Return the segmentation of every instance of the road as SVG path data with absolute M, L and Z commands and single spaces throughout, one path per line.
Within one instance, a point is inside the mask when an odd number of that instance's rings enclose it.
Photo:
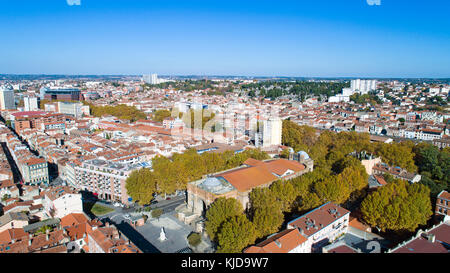
M 128 208 L 115 207 L 111 204 L 108 204 L 101 202 L 98 203 L 102 205 L 114 209 L 114 212 L 108 213 L 97 218 L 102 219 L 110 219 L 115 222 L 120 223 L 121 221 L 125 221 L 124 215 L 133 212 L 137 209 L 132 207 Z M 170 200 L 164 200 L 150 206 L 151 209 L 162 209 L 164 214 L 173 212 L 178 205 L 182 204 L 185 200 L 185 195 L 175 197 Z
M 186 199 L 185 195 L 183 195 L 174 197 L 170 200 L 164 200 L 150 206 L 153 209 L 157 208 L 163 210 L 163 214 L 168 213 L 169 213 L 175 210 L 176 207 L 180 205 L 186 201 Z

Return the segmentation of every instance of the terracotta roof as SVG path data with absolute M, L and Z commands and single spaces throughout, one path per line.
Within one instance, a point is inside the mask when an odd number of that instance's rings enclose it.
M 23 162 L 30 166 L 31 165 L 46 163 L 46 160 L 42 158 L 31 158 Z
M 264 241 L 260 243 L 255 246 L 252 246 L 243 251 L 246 253 L 287 253 L 307 241 L 307 238 L 301 235 L 298 229 L 287 229 L 283 231 L 270 237 Z
M 370 226 L 368 226 L 360 222 L 357 218 L 353 218 L 351 217 L 349 222 L 349 226 L 366 232 L 371 230 Z
M 438 196 L 438 198 L 449 200 L 450 200 L 450 193 L 446 191 L 442 191 Z
M 277 159 L 279 160 L 268 161 L 270 162 L 265 162 L 265 166 L 269 171 L 278 175 L 282 175 L 289 169 L 295 172 L 297 172 L 301 171 L 305 169 L 304 165 L 296 161 L 283 159 Z
M 383 176 L 375 175 L 374 176 L 378 183 L 382 185 L 386 185 L 387 183 L 384 178 Z
M 262 161 L 251 158 L 248 158 L 243 164 L 250 166 L 257 166 L 262 165 L 265 163 Z
M 444 243 L 448 245 L 450 245 L 450 226 L 447 221 L 447 224 L 442 224 L 430 231 L 429 233 L 434 234 L 436 238 L 436 241 L 439 241 Z
M 275 181 L 289 169 L 295 172 L 298 172 L 305 169 L 305 166 L 299 162 L 282 159 L 274 160 L 265 162 L 249 158 L 243 163 L 251 166 L 228 171 L 215 175 L 217 177 L 222 177 L 236 188 L 239 192 L 244 192 L 256 187 Z
M 59 186 L 55 187 L 51 187 L 46 189 L 43 193 L 52 201 L 57 199 L 66 194 L 78 194 L 78 191 L 68 186 Z
M 255 167 L 248 167 L 230 171 L 222 173 L 215 177 L 222 177 L 236 188 L 239 192 L 244 192 L 256 187 L 267 184 L 276 180 L 278 178 L 275 176 L 265 168 L 261 166 Z
M 80 213 L 72 213 L 67 215 L 62 218 L 60 223 L 62 227 L 74 226 L 83 223 L 87 223 L 89 220 L 84 214 Z
M 9 229 L 4 231 L 0 233 L 0 244 L 7 244 L 11 242 L 14 240 L 20 239 L 24 237 L 27 237 L 28 235 L 24 230 L 23 228 L 12 228 L 14 229 Z
M 448 251 L 443 245 L 438 242 L 433 243 L 426 239 L 421 237 L 418 238 L 405 245 L 394 251 L 392 252 L 395 253 L 448 253 Z
M 8 213 L 8 211 L 14 208 L 19 207 L 28 207 L 32 206 L 33 202 L 34 201 L 27 201 L 23 202 L 16 202 L 11 204 L 4 207 L 3 210 L 4 213 Z
M 34 251 L 36 252 L 41 253 L 67 253 L 67 249 L 66 246 L 62 245 L 58 245 L 58 246 L 53 247 L 38 251 Z
M 335 248 L 328 250 L 328 253 L 359 253 L 350 247 L 346 245 L 342 245 Z

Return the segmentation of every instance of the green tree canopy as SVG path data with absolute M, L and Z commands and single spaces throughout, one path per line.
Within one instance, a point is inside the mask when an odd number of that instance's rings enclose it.
M 152 115 L 152 120 L 158 122 L 162 123 L 165 118 L 171 117 L 171 112 L 168 110 L 156 110 Z
M 243 215 L 243 208 L 240 202 L 233 198 L 217 198 L 211 205 L 206 212 L 206 216 L 205 229 L 211 240 L 217 240 L 217 235 L 221 228 L 224 223 L 228 221 L 232 217 L 238 215 Z
M 270 189 L 272 193 L 275 197 L 277 202 L 280 203 L 282 211 L 284 212 L 288 212 L 290 211 L 294 201 L 296 199 L 297 195 L 295 191 L 295 189 L 291 182 L 289 181 L 277 180 L 279 181 L 274 182 L 270 187 Z
M 250 245 L 254 243 L 257 237 L 257 233 L 255 225 L 247 219 L 245 215 L 241 214 L 230 218 L 224 223 L 217 236 L 218 238 L 218 244 L 219 244 L 217 252 L 222 253 L 241 253 L 243 249 Z
M 255 188 L 250 193 L 249 197 L 251 205 L 251 209 L 250 213 L 252 216 L 252 220 L 255 225 L 258 235 L 258 237 L 263 237 L 273 233 L 277 232 L 281 226 L 284 220 L 284 216 L 282 212 L 282 203 L 278 201 L 275 194 L 268 188 Z
M 140 119 L 146 119 L 147 115 L 139 110 L 135 107 L 133 106 L 129 106 L 122 104 L 114 106 L 98 106 L 90 104 L 88 104 L 90 107 L 91 114 L 96 117 L 100 117 L 104 115 L 111 115 L 116 117 L 120 119 L 124 119 L 129 120 L 132 122 L 136 121 Z
M 361 211 L 366 222 L 373 227 L 377 227 L 384 231 L 388 230 L 397 231 L 414 231 L 420 225 L 425 225 L 432 214 L 432 208 L 430 198 L 430 190 L 425 186 L 417 183 L 411 185 L 407 182 L 402 180 L 398 180 L 382 187 L 365 198 L 361 205 Z
M 147 204 L 151 202 L 153 198 L 153 194 L 157 192 L 156 186 L 156 182 L 155 178 L 153 174 L 149 169 L 144 168 L 137 171 L 132 172 L 128 178 L 127 178 L 125 187 L 127 191 L 127 194 L 133 198 L 133 200 L 139 201 L 141 205 Z

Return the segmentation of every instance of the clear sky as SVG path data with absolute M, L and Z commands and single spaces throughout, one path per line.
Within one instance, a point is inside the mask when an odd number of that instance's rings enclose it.
M 67 0 L 0 0 L 0 73 L 15 74 L 138 74 L 157 73 L 163 75 L 236 75 L 263 76 L 348 77 L 450 77 L 450 0 L 381 0 L 381 5 L 368 5 L 367 0 L 239 0 L 81 0 L 81 5 L 68 5 Z

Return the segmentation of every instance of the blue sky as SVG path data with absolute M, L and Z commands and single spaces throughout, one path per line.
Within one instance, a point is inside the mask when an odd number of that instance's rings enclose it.
M 368 5 L 366 0 L 301 0 L 291 1 L 243 0 L 239 1 L 197 0 L 82 0 L 79 6 L 69 6 L 66 0 L 0 0 L 0 73 L 23 74 L 132 74 L 155 73 L 166 75 L 238 75 L 261 76 L 350 77 L 450 77 L 450 0 L 381 0 L 381 5 Z

